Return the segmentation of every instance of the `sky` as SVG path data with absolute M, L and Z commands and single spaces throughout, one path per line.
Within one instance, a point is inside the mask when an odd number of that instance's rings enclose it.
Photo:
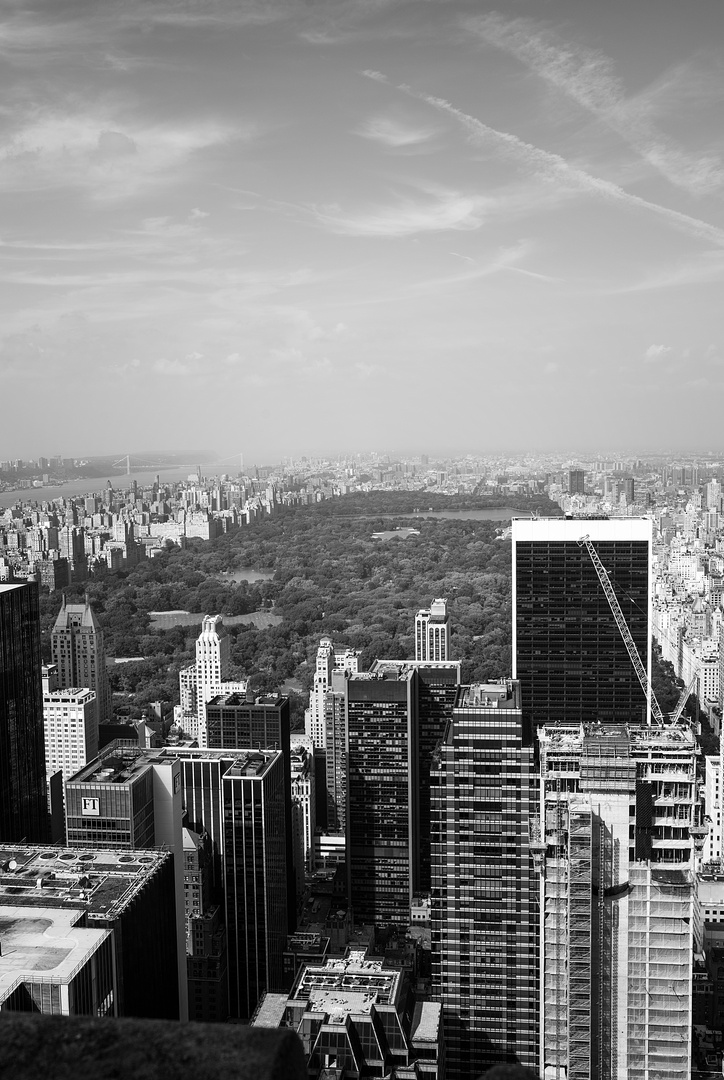
M 719 0 L 498 0 L 112 0 L 3 0 L 0 9 L 0 458 L 164 450 L 245 454 L 245 460 L 376 450 L 443 453 L 620 449 L 720 449 L 724 407 L 724 7 Z

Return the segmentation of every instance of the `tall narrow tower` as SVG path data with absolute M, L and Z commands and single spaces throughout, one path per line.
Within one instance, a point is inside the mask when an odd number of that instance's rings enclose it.
M 88 688 L 96 693 L 97 723 L 107 722 L 111 715 L 111 695 L 106 665 L 103 632 L 86 596 L 85 604 L 66 604 L 65 597 L 52 631 L 51 644 L 53 662 L 57 665 L 58 689 Z
M 535 1068 L 538 1062 L 539 994 L 538 961 L 538 882 L 530 854 L 529 820 L 536 803 L 534 749 L 523 728 L 519 685 L 509 680 L 497 683 L 462 686 L 431 769 L 432 925 L 432 970 L 434 999 L 442 1003 L 448 1080 L 474 1080 L 491 1065 L 516 1062 Z
M 0 842 L 45 842 L 48 834 L 39 617 L 37 584 L 28 582 L 24 584 L 0 584 Z

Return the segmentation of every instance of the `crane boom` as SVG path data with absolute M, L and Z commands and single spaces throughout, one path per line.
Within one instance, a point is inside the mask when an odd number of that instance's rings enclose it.
M 669 718 L 669 723 L 673 726 L 677 725 L 680 718 L 683 712 L 689 697 L 693 691 L 699 675 L 698 670 L 692 678 L 689 683 L 682 691 L 676 706 Z
M 664 717 L 651 685 L 635 644 L 625 620 L 607 572 L 600 559 L 588 535 L 577 541 L 580 546 L 585 546 L 596 570 L 598 577 L 607 599 L 618 628 L 627 650 L 640 684 L 647 698 L 650 697 L 651 709 L 655 722 L 661 726 L 665 725 Z

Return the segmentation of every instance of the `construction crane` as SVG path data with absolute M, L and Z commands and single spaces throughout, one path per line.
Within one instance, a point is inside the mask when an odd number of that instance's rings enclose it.
M 580 538 L 577 542 L 580 548 L 585 546 L 596 570 L 598 577 L 627 650 L 640 684 L 644 693 L 651 703 L 651 711 L 655 721 L 660 726 L 665 726 L 666 722 L 649 680 L 635 644 L 625 620 L 608 575 L 588 535 Z
M 670 714 L 669 721 L 670 726 L 677 726 L 685 707 L 689 697 L 693 691 L 699 676 L 699 672 L 697 670 L 686 687 L 682 691 L 674 711 Z

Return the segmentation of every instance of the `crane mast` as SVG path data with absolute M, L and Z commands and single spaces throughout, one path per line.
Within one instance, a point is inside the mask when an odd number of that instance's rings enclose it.
M 597 574 L 640 684 L 644 693 L 651 703 L 651 711 L 655 721 L 660 726 L 665 726 L 665 720 L 632 637 L 622 612 L 607 572 L 600 559 L 589 536 L 587 534 L 577 541 L 579 546 L 585 546 L 596 570 Z

